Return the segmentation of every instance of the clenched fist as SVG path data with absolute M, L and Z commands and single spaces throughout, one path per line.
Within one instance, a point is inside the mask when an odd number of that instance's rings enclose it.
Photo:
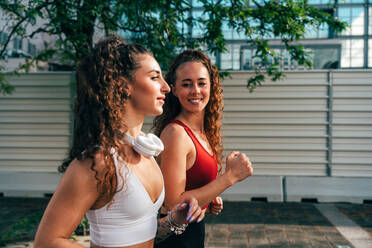
M 232 182 L 235 183 L 243 180 L 249 176 L 253 175 L 253 170 L 252 165 L 249 159 L 245 154 L 241 153 L 242 152 L 233 151 L 227 156 L 226 161 L 226 169 L 225 173 L 229 173 L 228 174 L 231 178 Z

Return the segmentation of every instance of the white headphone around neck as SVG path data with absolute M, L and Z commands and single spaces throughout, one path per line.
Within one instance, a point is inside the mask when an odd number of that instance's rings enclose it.
M 151 133 L 149 133 L 144 135 L 140 135 L 135 138 L 128 134 L 125 134 L 125 141 L 133 146 L 133 149 L 137 152 L 143 155 L 148 156 L 157 156 L 164 150 L 164 146 L 161 140 L 155 135 Z

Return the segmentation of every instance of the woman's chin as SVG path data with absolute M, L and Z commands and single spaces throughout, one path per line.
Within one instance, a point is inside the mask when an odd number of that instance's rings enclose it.
M 153 112 L 148 114 L 148 115 L 153 116 L 157 116 L 162 114 L 163 113 L 163 109 L 161 108 L 162 109 L 158 109 L 154 111 Z

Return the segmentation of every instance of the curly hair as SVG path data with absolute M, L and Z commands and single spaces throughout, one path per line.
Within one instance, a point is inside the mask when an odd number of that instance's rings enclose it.
M 187 62 L 200 62 L 205 66 L 209 74 L 211 82 L 211 86 L 210 99 L 205 109 L 204 122 L 204 130 L 208 140 L 217 159 L 220 169 L 222 168 L 222 149 L 223 151 L 222 140 L 220 131 L 222 124 L 222 119 L 223 103 L 221 79 L 217 67 L 213 65 L 210 59 L 202 52 L 198 50 L 186 50 L 175 58 L 168 71 L 165 77 L 166 82 L 171 86 L 176 84 L 177 70 L 181 65 Z M 178 99 L 172 92 L 167 94 L 163 108 L 163 114 L 154 118 L 152 129 L 156 135 L 160 136 L 161 132 L 169 122 L 178 116 L 181 111 L 181 105 Z
M 90 167 L 91 170 L 95 172 L 95 177 L 97 181 L 97 189 L 101 197 L 105 196 L 111 202 L 115 193 L 122 189 L 117 189 L 116 169 L 114 163 L 112 149 L 121 157 L 126 157 L 122 148 L 123 134 L 126 130 L 123 107 L 126 103 L 127 97 L 128 83 L 133 82 L 133 77 L 136 70 L 140 67 L 139 62 L 139 55 L 150 54 L 150 52 L 140 45 L 126 43 L 120 36 L 114 36 L 110 36 L 98 42 L 87 57 L 78 64 L 76 77 L 77 87 L 77 94 L 75 99 L 74 114 L 75 118 L 74 129 L 73 143 L 68 157 L 58 169 L 60 172 L 64 172 L 74 158 L 79 160 L 90 159 L 93 161 Z M 98 151 L 102 152 L 104 163 L 104 169 L 97 170 L 94 158 Z

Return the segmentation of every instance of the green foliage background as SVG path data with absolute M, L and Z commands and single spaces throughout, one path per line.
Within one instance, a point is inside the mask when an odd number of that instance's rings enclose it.
M 339 32 L 345 28 L 346 24 L 327 12 L 321 10 L 309 5 L 307 0 L 199 0 L 204 11 L 201 17 L 194 17 L 190 11 L 192 7 L 189 0 L 143 0 L 139 1 L 125 0 L 35 0 L 31 1 L 15 0 L 1 0 L 0 8 L 11 20 L 4 29 L 9 35 L 5 44 L 0 46 L 0 59 L 5 59 L 6 50 L 12 38 L 16 36 L 30 39 L 39 34 L 46 34 L 57 37 L 54 47 L 46 47 L 20 68 L 26 71 L 33 62 L 39 60 L 45 61 L 51 58 L 57 58 L 62 63 L 75 65 L 92 49 L 94 33 L 98 30 L 105 36 L 114 33 L 119 33 L 131 39 L 131 41 L 143 44 L 151 50 L 164 70 L 178 52 L 186 48 L 202 48 L 213 54 L 226 51 L 226 39 L 222 30 L 222 24 L 227 23 L 230 28 L 249 37 L 247 42 L 256 48 L 256 57 L 261 58 L 263 65 L 255 69 L 256 75 L 248 80 L 247 85 L 251 90 L 262 83 L 267 75 L 274 81 L 280 78 L 282 74 L 278 67 L 279 58 L 271 48 L 266 37 L 278 37 L 286 47 L 292 58 L 301 65 L 310 66 L 311 62 L 308 53 L 301 45 L 295 43 L 305 36 L 306 27 L 318 27 L 323 23 L 327 23 L 332 31 Z M 0 82 L 0 93 L 9 94 L 13 88 L 1 77 Z M 34 31 L 29 31 L 28 27 L 38 21 L 40 18 L 46 21 Z M 204 31 L 202 36 L 192 37 L 192 27 L 197 27 Z M 337 1 L 328 7 L 335 9 Z M 275 63 L 268 63 L 271 59 Z

